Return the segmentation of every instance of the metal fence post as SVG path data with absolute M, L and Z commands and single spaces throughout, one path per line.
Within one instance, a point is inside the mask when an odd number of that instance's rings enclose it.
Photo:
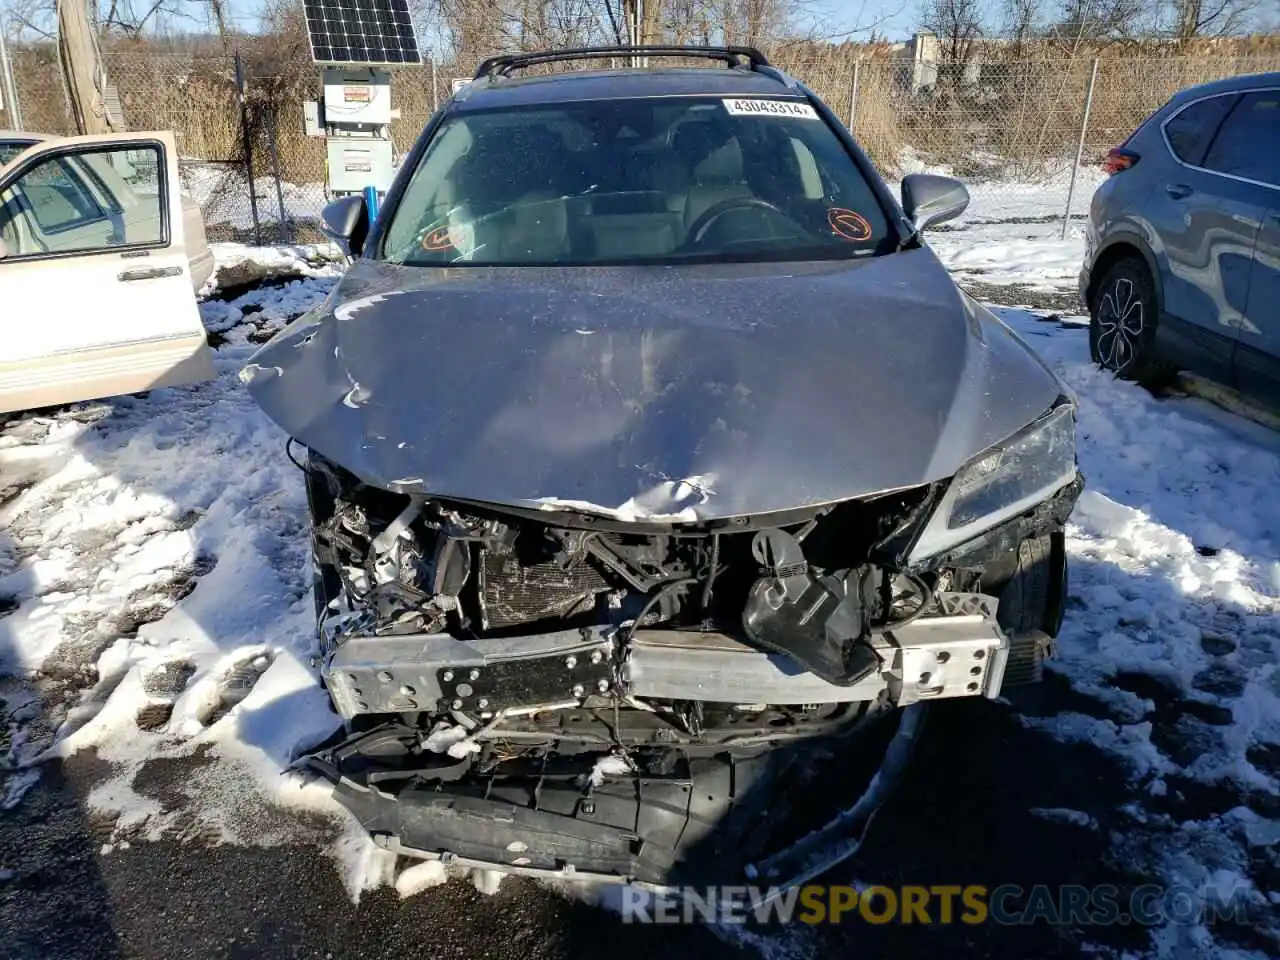
M 1065 240 L 1067 233 L 1073 198 L 1078 172 L 1082 160 L 1099 64 L 1099 60 L 1095 57 L 1092 62 L 1092 67 L 1085 100 L 1076 157 L 1071 173 L 1060 238 Z
M 247 105 L 246 85 L 241 57 L 237 50 L 234 56 L 235 70 L 235 77 L 239 102 L 245 166 L 247 176 L 255 245 L 262 246 L 261 233 L 255 191 L 253 164 L 252 134 Z
M 267 125 L 268 143 L 272 164 L 272 169 L 278 206 L 279 224 L 279 230 L 278 235 L 282 241 L 292 242 L 293 238 L 291 226 L 287 220 L 282 190 L 282 179 L 277 147 L 276 125 L 277 121 L 277 113 L 274 103 L 268 109 L 265 117 Z
M 438 88 L 437 67 L 433 55 L 430 60 L 431 79 L 432 89 L 432 110 L 433 114 L 437 111 L 439 106 L 438 99 Z
M 14 76 L 2 25 L 0 25 L 0 89 L 4 93 L 5 109 L 9 118 L 9 126 L 16 130 L 23 130 L 23 124 L 20 105 Z
M 849 132 L 856 140 L 856 113 L 859 89 L 860 69 L 860 61 L 855 60 L 852 77 L 849 110 Z

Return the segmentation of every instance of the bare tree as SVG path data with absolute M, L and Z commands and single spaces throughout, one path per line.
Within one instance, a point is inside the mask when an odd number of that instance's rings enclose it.
M 1179 41 L 1183 42 L 1206 36 L 1223 36 L 1242 32 L 1250 26 L 1259 7 L 1258 0 L 1170 0 L 1172 25 L 1170 33 Z
M 1077 46 L 1086 42 L 1119 41 L 1133 40 L 1152 29 L 1157 6 L 1146 0 L 1062 0 L 1058 20 L 1050 30 L 1051 36 Z
M 962 70 L 972 57 L 975 44 L 985 32 L 979 0 L 924 0 L 920 21 L 921 29 L 937 37 L 940 50 L 940 59 L 943 65 L 953 71 Z
M 1004 0 L 1003 7 L 1005 33 L 1013 42 L 1015 56 L 1020 58 L 1025 54 L 1030 43 L 1036 37 L 1041 25 L 1042 9 L 1042 0 Z
M 745 43 L 766 45 L 790 35 L 799 11 L 811 0 L 415 0 L 421 18 L 446 38 L 456 56 L 472 58 L 504 50 L 595 44 L 648 43 Z
M 0 5 L 0 28 L 5 29 L 7 38 L 17 41 L 34 39 L 49 40 L 56 38 L 55 0 L 4 0 Z
M 225 0 L 88 0 L 90 13 L 101 36 L 133 37 L 171 30 L 179 26 L 204 25 L 210 12 L 216 12 L 216 19 L 221 20 Z M 0 0 L 0 17 L 13 39 L 53 39 L 56 34 L 55 0 Z
M 603 40 L 622 26 L 620 6 L 615 0 L 463 0 L 427 0 L 419 5 L 419 16 L 445 37 L 456 55 L 466 58 L 479 56 L 502 50 L 525 49 L 542 46 L 579 45 L 588 42 Z

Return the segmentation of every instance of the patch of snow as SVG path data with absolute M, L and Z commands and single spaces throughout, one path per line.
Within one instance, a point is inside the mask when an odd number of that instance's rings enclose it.
M 253 210 L 247 178 L 235 165 L 191 162 L 182 165 L 182 184 L 201 209 L 202 217 L 207 227 L 226 226 L 245 231 L 253 228 Z M 284 201 L 283 219 L 298 221 L 316 221 L 325 203 L 325 189 L 322 183 L 295 184 L 282 180 L 278 196 L 274 177 L 257 177 L 253 183 L 253 197 L 257 205 L 259 224 L 275 223 L 281 219 L 280 198 Z
M 597 761 L 587 779 L 589 784 L 593 788 L 601 786 L 607 778 L 625 776 L 633 772 L 634 768 L 632 762 L 623 755 L 607 755 Z
M 332 243 L 308 244 L 281 244 L 258 246 L 225 241 L 208 243 L 218 268 L 227 268 L 250 263 L 267 274 L 293 273 L 305 277 L 330 277 L 341 272 L 341 255 Z
M 249 290 L 229 301 L 205 300 L 200 305 L 202 321 L 209 332 L 235 337 L 241 342 L 247 342 L 250 335 L 281 327 L 298 316 L 316 308 L 322 304 L 337 281 L 336 276 L 308 279 L 294 279 L 283 284 Z
M 395 889 L 401 899 L 406 899 L 431 888 L 445 884 L 449 879 L 447 867 L 440 860 L 426 860 L 400 871 L 395 880 Z
M 1032 816 L 1053 822 L 1078 826 L 1092 830 L 1098 830 L 1098 823 L 1093 817 L 1082 811 L 1065 808 L 1032 808 L 1028 811 Z
M 397 855 L 376 845 L 362 825 L 349 818 L 346 828 L 330 851 L 336 862 L 346 890 L 353 901 L 358 903 L 364 893 L 386 886 L 395 886 Z
M 25 769 L 8 776 L 4 784 L 5 790 L 4 795 L 0 802 L 0 810 L 9 810 L 16 806 L 27 792 L 39 781 L 41 774 L 39 769 Z
M 216 381 L 112 400 L 93 424 L 77 423 L 77 407 L 54 415 L 61 426 L 34 437 L 28 448 L 58 450 L 44 459 L 44 475 L 17 493 L 2 509 L 6 548 L 22 559 L 10 567 L 0 566 L 0 592 L 17 605 L 0 623 L 0 670 L 21 677 L 89 676 L 87 685 L 69 687 L 63 712 L 50 717 L 52 735 L 14 751 L 18 765 L 93 748 L 113 772 L 90 791 L 88 806 L 115 818 L 115 830 L 160 837 L 173 819 L 193 812 L 171 813 L 130 786 L 144 765 L 159 759 L 189 759 L 206 752 L 218 762 L 194 763 L 183 790 L 201 827 L 210 837 L 270 843 L 297 837 L 292 817 L 270 819 L 270 806 L 318 811 L 341 823 L 346 815 L 321 787 L 285 770 L 295 756 L 341 726 L 310 665 L 315 649 L 305 497 L 301 476 L 283 455 L 285 435 L 260 412 L 235 375 L 256 346 L 247 334 L 278 329 L 299 309 L 322 301 L 333 281 L 320 279 L 256 290 L 256 327 L 238 324 L 215 355 Z M 171 674 L 182 678 L 170 695 L 155 696 L 155 677 Z M 3 426 L 4 437 L 28 430 L 21 416 Z
M 699 475 L 679 480 L 664 480 L 644 492 L 633 497 L 617 507 L 606 507 L 587 501 L 562 499 L 554 497 L 541 497 L 530 501 L 539 509 L 549 511 L 571 510 L 605 516 L 625 522 L 696 522 L 699 518 L 698 507 L 706 504 L 716 492 L 714 488 L 715 477 Z
M 472 731 L 461 725 L 452 725 L 439 721 L 423 742 L 423 749 L 434 753 L 444 753 L 456 759 L 461 759 L 471 753 L 478 753 L 482 747 L 477 741 L 471 738 Z
M 957 279 L 993 284 L 1016 284 L 1038 290 L 1074 290 L 1084 258 L 1084 235 L 1082 226 L 1070 226 L 1065 240 L 1059 236 L 1060 223 L 1018 225 L 976 223 L 970 226 L 945 231 L 939 230 L 926 232 L 927 243 Z
M 501 883 L 508 874 L 504 871 L 489 869 L 481 869 L 477 868 L 471 870 L 470 876 L 475 889 L 483 895 L 490 896 L 497 894 Z
M 1099 167 L 1080 166 L 1071 203 L 1072 217 L 1064 239 L 1061 232 L 1071 180 L 1070 163 L 1025 172 L 1019 180 L 1005 175 L 990 179 L 963 178 L 971 195 L 968 208 L 958 217 L 925 232 L 926 241 L 957 279 L 993 284 L 1012 284 L 1043 291 L 1074 291 L 1084 256 L 1084 222 L 1080 217 L 1088 210 L 1092 193 L 1107 177 Z M 950 167 L 929 165 L 911 152 L 905 153 L 900 164 L 903 173 L 954 175 Z M 890 184 L 895 194 L 900 193 L 900 183 Z

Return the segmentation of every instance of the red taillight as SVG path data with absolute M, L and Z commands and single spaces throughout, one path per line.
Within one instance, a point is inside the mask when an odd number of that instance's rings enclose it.
M 1132 151 L 1120 148 L 1114 148 L 1108 152 L 1102 166 L 1108 175 L 1113 175 L 1129 169 L 1138 162 L 1139 156 Z

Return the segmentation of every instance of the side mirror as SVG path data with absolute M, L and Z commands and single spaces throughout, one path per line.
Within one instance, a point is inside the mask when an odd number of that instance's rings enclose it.
M 323 209 L 321 217 L 321 231 L 336 243 L 347 256 L 356 257 L 362 252 L 370 227 L 368 212 L 364 199 L 360 196 L 347 196 L 332 201 Z
M 903 211 L 918 232 L 927 228 L 954 218 L 966 209 L 970 198 L 967 189 L 960 181 L 950 177 L 926 174 L 911 174 L 903 179 L 901 189 Z

